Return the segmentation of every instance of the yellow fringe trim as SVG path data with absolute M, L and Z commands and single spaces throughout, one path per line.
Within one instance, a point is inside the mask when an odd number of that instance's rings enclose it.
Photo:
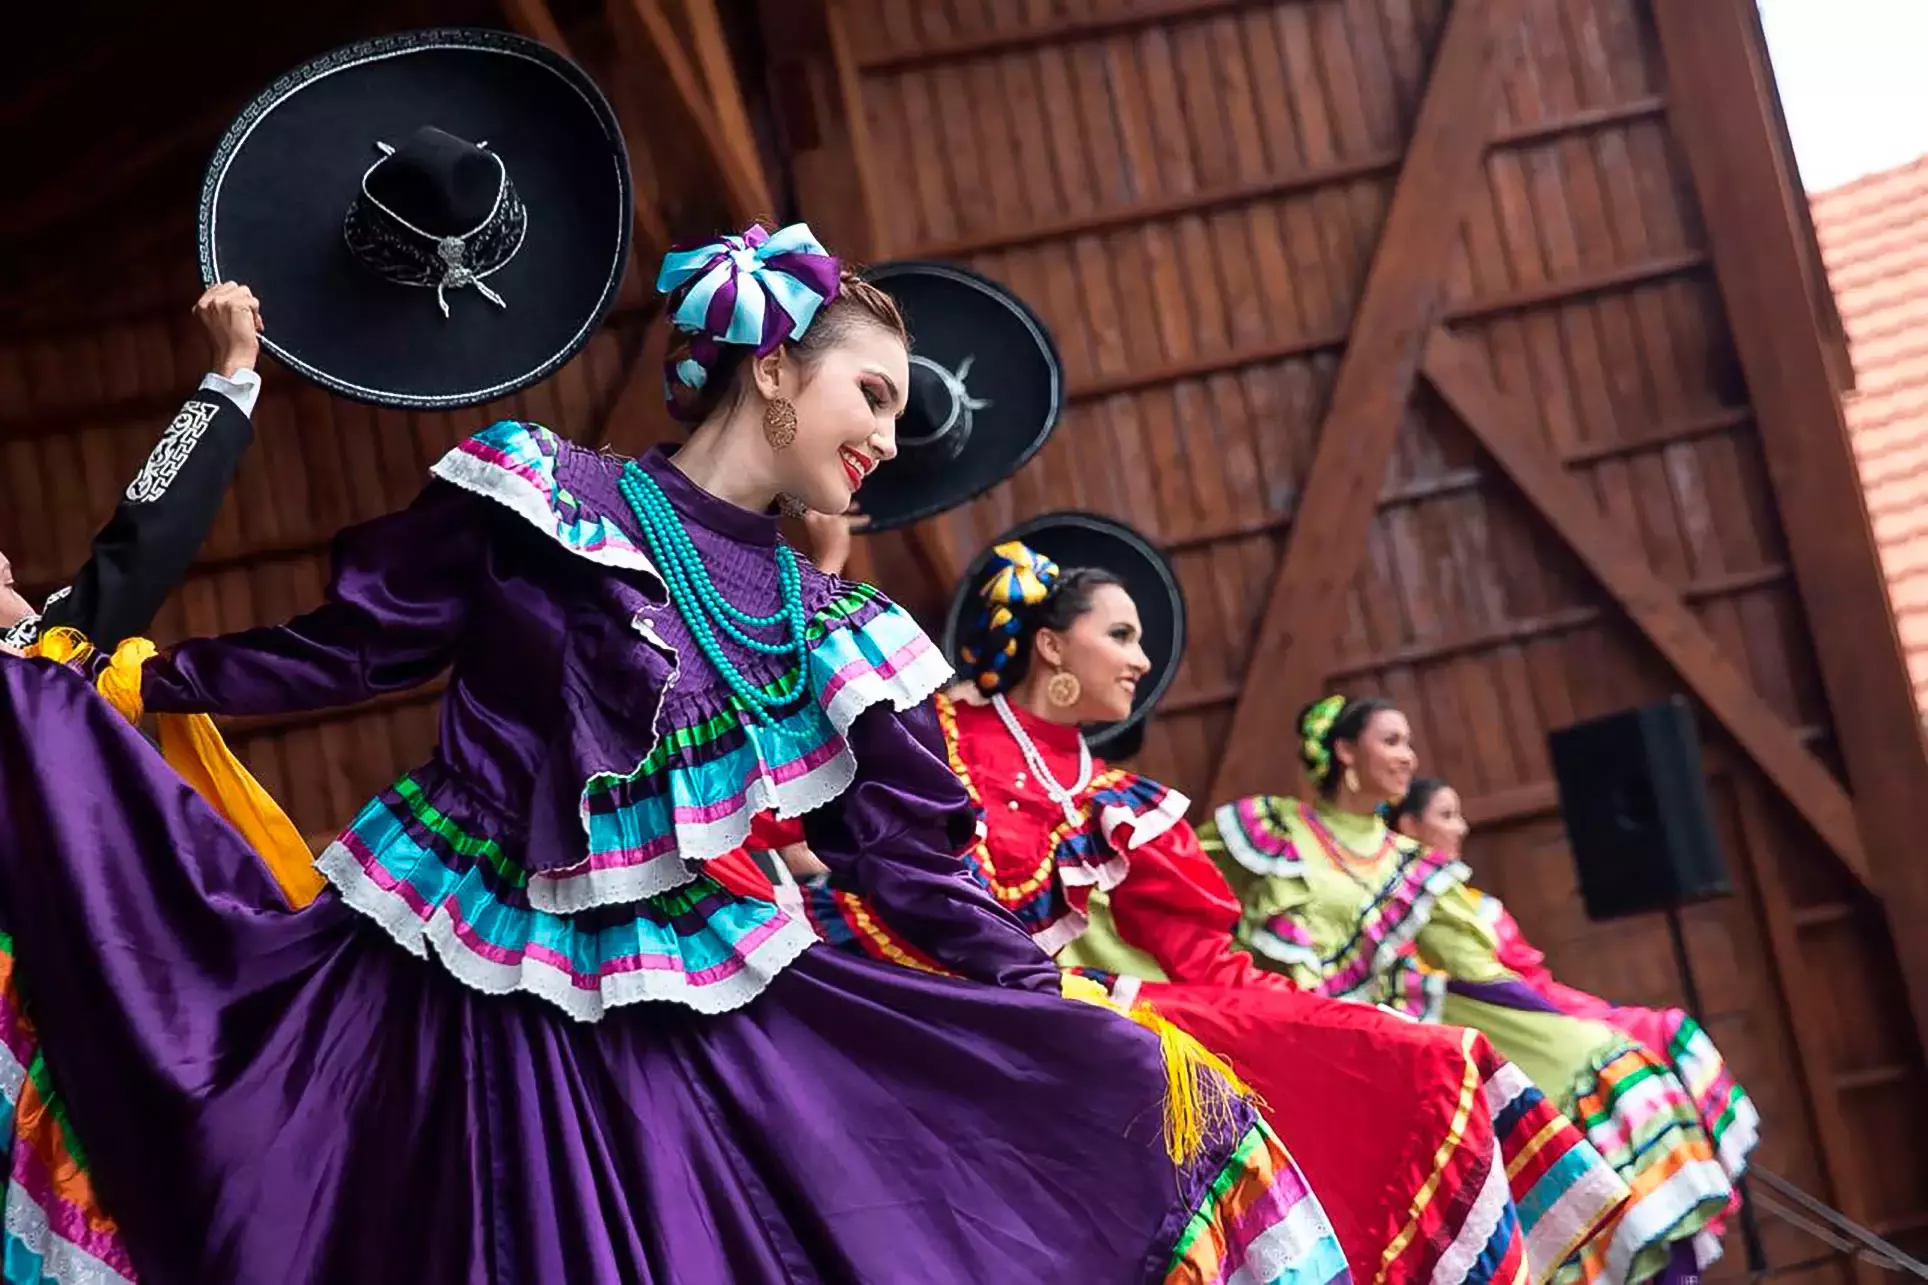
M 285 812 L 231 751 L 207 714 L 157 716 L 161 753 L 173 769 L 247 840 L 261 858 L 292 908 L 298 910 L 310 904 L 325 886 L 308 847 Z M 97 690 L 127 721 L 138 724 L 144 713 L 141 689 L 142 666 L 158 652 L 153 642 L 143 638 L 130 638 L 119 645 L 95 681 Z M 65 664 L 85 660 L 96 651 L 80 632 L 64 627 L 48 631 L 28 654 Z
M 1256 1103 L 1256 1096 L 1230 1065 L 1194 1038 L 1155 1012 L 1150 1005 L 1141 1003 L 1126 1011 L 1112 1001 L 1104 987 L 1088 978 L 1066 973 L 1061 975 L 1061 993 L 1064 997 L 1113 1009 L 1157 1036 L 1166 1081 L 1163 1105 L 1163 1133 L 1168 1156 L 1177 1167 L 1188 1167 L 1201 1157 L 1208 1137 L 1227 1131 L 1235 1122 L 1235 1108 L 1242 1102 Z

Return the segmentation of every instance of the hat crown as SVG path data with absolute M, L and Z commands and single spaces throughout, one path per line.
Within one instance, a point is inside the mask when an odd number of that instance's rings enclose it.
M 957 398 L 952 386 L 932 365 L 920 362 L 911 364 L 907 411 L 924 424 L 937 436 L 957 418 Z
M 468 235 L 492 215 L 501 192 L 504 169 L 488 149 L 433 126 L 422 126 L 401 142 L 370 171 L 365 182 L 368 194 L 406 222 L 436 238 Z

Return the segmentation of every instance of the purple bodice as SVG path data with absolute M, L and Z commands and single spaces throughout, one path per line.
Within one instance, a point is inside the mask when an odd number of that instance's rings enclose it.
M 813 938 L 766 903 L 739 901 L 702 873 L 704 862 L 740 846 L 756 812 L 802 815 L 815 851 L 854 890 L 881 891 L 880 911 L 928 941 L 931 956 L 966 976 L 1053 986 L 1049 964 L 1014 922 L 973 884 L 956 855 L 973 830 L 970 799 L 948 768 L 926 699 L 950 674 L 928 637 L 880 592 L 826 576 L 801 559 L 809 692 L 767 725 L 744 710 L 690 635 L 616 486 L 624 460 L 570 445 L 539 427 L 504 422 L 462 443 L 435 467 L 436 480 L 408 509 L 342 533 L 335 547 L 335 577 L 323 606 L 286 624 L 184 643 L 148 666 L 143 691 L 150 710 L 261 714 L 349 704 L 450 674 L 435 754 L 367 805 L 318 863 L 343 896 L 419 953 L 430 947 L 463 979 L 485 990 L 532 990 L 589 1019 L 613 1004 L 665 997 L 711 1011 L 744 1002 Z M 742 611 L 767 615 L 779 605 L 776 517 L 742 510 L 694 485 L 660 449 L 640 461 L 676 509 L 717 590 Z M 758 686 L 777 682 L 792 656 L 773 656 L 718 638 L 739 671 Z

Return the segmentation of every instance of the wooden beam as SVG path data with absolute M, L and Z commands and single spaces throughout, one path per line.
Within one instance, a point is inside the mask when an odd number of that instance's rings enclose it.
M 1518 52 L 1519 0 L 1456 0 L 1448 12 L 1405 161 L 1398 177 L 1301 495 L 1298 517 L 1250 649 L 1243 690 L 1209 796 L 1222 801 L 1276 786 L 1280 745 L 1303 703 L 1315 696 L 1324 680 L 1374 514 L 1374 506 L 1409 399 L 1426 335 L 1444 307 L 1445 275 L 1499 105 L 1503 76 L 1502 55 Z
M 887 223 L 879 214 L 887 197 L 877 174 L 878 162 L 870 131 L 863 72 L 852 37 L 849 7 L 845 0 L 824 0 L 812 10 L 811 46 L 820 47 L 837 101 L 848 163 L 829 167 L 828 175 L 855 175 L 854 203 L 846 180 L 827 203 L 839 226 L 853 231 L 857 240 L 842 252 L 861 262 L 877 262 L 893 256 L 898 248 L 888 243 Z M 907 554 L 920 582 L 946 595 L 965 567 L 946 521 L 940 516 L 857 542 L 851 557 L 872 569 L 885 562 L 892 546 Z M 799 196 L 808 208 L 813 197 L 823 200 L 826 185 L 821 176 L 815 183 L 799 183 Z M 793 15 L 800 9 L 795 0 L 774 0 Z
M 564 57 L 574 59 L 568 42 L 545 0 L 503 0 L 502 6 L 507 19 L 516 31 L 547 46 Z M 636 251 L 646 264 L 653 261 L 669 249 L 671 240 L 653 193 L 646 191 L 640 182 L 632 181 Z M 632 152 L 643 143 L 642 123 L 634 112 L 625 112 L 623 102 L 612 96 L 612 107 L 616 112 L 627 145 Z
M 1558 817 L 1560 813 L 1559 789 L 1553 781 L 1535 781 L 1517 785 L 1501 787 L 1482 795 L 1464 798 L 1462 804 L 1464 815 L 1474 829 L 1487 832 Z M 1731 775 L 1731 762 L 1711 758 L 1703 767 L 1710 785 Z M 1797 729 L 1804 744 L 1814 744 L 1825 740 L 1824 729 L 1809 725 Z
M 850 37 L 847 7 L 842 0 L 825 0 L 823 8 L 826 38 L 843 113 L 859 193 L 860 223 L 865 242 L 853 249 L 865 260 L 881 260 L 889 249 L 878 212 L 882 202 L 862 80 Z
M 868 54 L 861 60 L 864 71 L 901 71 L 1021 50 L 1032 50 L 1050 45 L 1119 35 L 1176 22 L 1202 20 L 1257 6 L 1269 0 L 1141 0 L 1127 12 L 1068 18 L 1016 26 L 986 34 L 975 34 L 952 40 L 920 44 L 914 48 Z
M 1161 387 L 1174 383 L 1346 348 L 1347 333 L 1336 329 L 1328 332 L 1299 335 L 1238 348 L 1214 349 L 1197 358 L 1156 366 L 1147 365 L 1073 384 L 1066 390 L 1067 402 L 1071 405 Z M 1597 295 L 1666 280 L 1697 269 L 1705 262 L 1699 255 L 1670 255 L 1470 301 L 1438 313 L 1439 320 L 1456 321 L 1569 305 Z
M 1866 1226 L 1872 1215 L 1854 1160 L 1856 1150 L 1842 1111 L 1841 1092 L 1833 1074 L 1834 1058 L 1824 1039 L 1830 1023 L 1825 981 L 1803 964 L 1798 917 L 1787 892 L 1777 859 L 1779 829 L 1769 823 L 1778 810 L 1759 784 L 1737 776 L 1735 783 L 1735 809 L 1742 837 L 1741 888 L 1763 936 L 1781 1023 L 1792 1045 L 1794 1070 L 1808 1110 L 1813 1146 L 1823 1181 L 1836 1208 Z M 1857 1259 L 1854 1275 L 1860 1285 L 1873 1285 L 1880 1274 Z
M 1564 306 L 1584 301 L 1596 295 L 1632 289 L 1657 281 L 1668 280 L 1704 270 L 1709 260 L 1703 253 L 1689 251 L 1632 262 L 1562 280 L 1546 282 L 1477 298 L 1451 310 L 1451 321 L 1485 320 L 1551 306 Z
M 671 331 L 665 314 L 660 314 L 641 326 L 635 349 L 605 417 L 588 444 L 631 456 L 639 455 L 656 441 L 668 439 L 672 424 L 664 400 L 664 361 Z
M 1864 843 L 1876 862 L 1921 1048 L 1928 1051 L 1928 914 L 1928 865 L 1917 858 L 1921 801 L 1928 796 L 1928 755 L 1866 508 L 1809 279 L 1811 245 L 1796 207 L 1801 190 L 1772 124 L 1772 82 L 1751 0 L 1650 0 L 1674 105 L 1668 116 L 1698 202 L 1733 339 L 1759 420 L 1761 448 L 1778 507 Z
M 667 190 L 674 180 L 677 189 L 662 193 L 672 233 L 680 239 L 711 236 L 718 232 L 716 202 L 733 231 L 770 214 L 766 183 L 726 140 L 717 123 L 703 83 L 688 51 L 681 44 L 659 0 L 607 0 L 606 9 L 620 52 L 615 77 L 658 110 L 650 114 L 649 144 Z
M 737 155 L 737 163 L 750 186 L 749 194 L 757 217 L 776 218 L 778 213 L 765 175 L 759 150 L 715 0 L 679 0 L 689 35 L 690 45 L 709 93 L 721 141 Z
M 1734 666 L 1677 593 L 1656 574 L 1642 554 L 1624 545 L 1585 488 L 1568 474 L 1536 428 L 1541 414 L 1532 401 L 1506 393 L 1493 382 L 1484 351 L 1471 341 L 1439 329 L 1425 346 L 1423 373 L 1545 523 L 1551 527 L 1681 678 L 1685 685 L 1864 888 L 1876 887 L 1857 827 L 1853 804 L 1839 782 L 1806 750 L 1793 728 L 1767 707 L 1748 677 Z

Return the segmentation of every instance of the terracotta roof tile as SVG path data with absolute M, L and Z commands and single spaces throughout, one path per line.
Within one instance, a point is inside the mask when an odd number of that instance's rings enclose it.
M 1809 198 L 1820 246 L 1850 346 L 1856 387 L 1844 398 L 1845 413 L 1919 706 L 1928 712 L 1928 155 Z

